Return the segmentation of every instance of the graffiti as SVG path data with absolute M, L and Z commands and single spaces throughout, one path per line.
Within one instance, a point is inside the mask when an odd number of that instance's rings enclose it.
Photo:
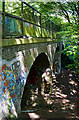
M 8 67 L 6 66 L 8 65 L 3 65 L 2 69 L 1 70 L 2 75 L 1 73 L 1 75 L 3 84 L 2 88 L 3 86 L 3 93 L 6 94 L 8 93 L 6 92 L 10 92 L 7 94 L 11 97 L 12 94 L 15 94 L 14 90 L 15 88 L 16 80 L 15 73 L 14 75 L 13 71 L 10 71 L 12 70 Z
M 23 67 L 21 70 L 21 66 L 19 61 L 16 61 L 9 66 L 8 64 L 4 64 L 2 65 L 1 74 L 2 89 L 2 94 L 7 94 L 8 92 L 8 96 L 6 97 L 10 96 L 12 98 L 13 102 L 16 102 L 18 97 L 21 97 L 21 95 L 23 91 L 23 89 L 26 79 L 25 66 L 23 71 Z

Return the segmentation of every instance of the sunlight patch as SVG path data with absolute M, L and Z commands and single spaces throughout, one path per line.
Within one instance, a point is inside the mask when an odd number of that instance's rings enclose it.
M 32 119 L 37 119 L 41 117 L 35 113 L 28 113 L 29 117 Z
M 48 112 L 54 112 L 52 110 L 48 110 Z

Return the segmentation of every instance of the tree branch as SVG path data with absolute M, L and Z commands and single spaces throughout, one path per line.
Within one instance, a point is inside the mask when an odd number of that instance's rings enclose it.
M 64 8 L 60 2 L 57 3 L 60 5 L 60 6 L 62 10 L 62 11 L 70 24 L 71 26 L 72 24 L 70 20 L 69 16 L 67 12 Z
M 61 23 L 56 14 L 56 17 L 58 21 L 60 24 L 61 25 L 63 26 L 65 30 L 66 30 L 65 26 L 62 24 Z

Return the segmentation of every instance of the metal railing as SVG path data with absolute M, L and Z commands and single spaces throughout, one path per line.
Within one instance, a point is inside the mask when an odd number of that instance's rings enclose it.
M 44 17 L 43 16 L 40 12 L 25 2 L 21 2 L 21 15 L 20 17 L 6 12 L 5 5 L 7 3 L 3 2 L 2 9 L 2 23 L 3 21 L 2 28 L 2 37 L 4 38 L 17 37 L 15 38 L 19 37 L 17 38 L 21 37 L 25 37 L 23 36 L 27 37 L 31 36 L 32 37 L 53 37 L 53 33 L 55 30 L 55 33 L 58 29 L 58 26 L 50 20 L 48 18 Z

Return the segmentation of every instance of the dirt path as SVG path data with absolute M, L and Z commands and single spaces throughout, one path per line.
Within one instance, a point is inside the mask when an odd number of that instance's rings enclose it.
M 78 88 L 79 90 L 78 85 L 79 87 L 78 78 L 79 80 L 78 76 L 75 75 L 75 71 L 67 70 L 62 68 L 61 73 L 61 74 L 57 76 L 57 77 L 53 79 L 53 83 L 52 90 L 53 91 L 51 95 L 47 94 L 42 94 L 44 95 L 39 94 L 35 94 L 36 98 L 36 100 L 34 104 L 37 104 L 32 107 L 30 105 L 31 110 L 35 110 L 34 111 L 24 112 L 22 112 L 21 117 L 21 119 L 26 120 L 30 119 L 33 120 L 40 119 L 40 120 L 57 119 L 63 120 L 67 119 L 65 120 L 72 119 L 79 119 L 79 98 L 78 100 L 79 95 Z

